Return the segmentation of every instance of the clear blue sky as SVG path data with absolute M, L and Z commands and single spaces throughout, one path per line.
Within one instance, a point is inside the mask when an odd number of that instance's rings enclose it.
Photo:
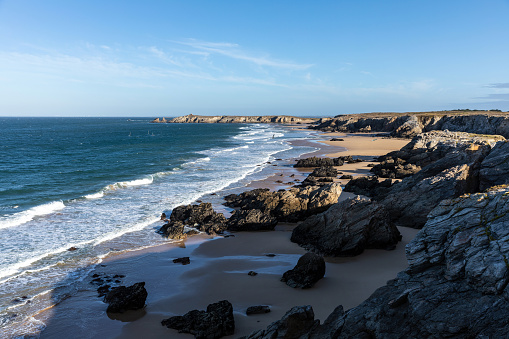
M 0 115 L 29 116 L 45 115 L 88 116 L 173 116 L 187 114 L 280 114 L 329 116 L 334 114 L 382 111 L 416 111 L 464 108 L 509 110 L 509 0 L 347 1 L 232 1 L 138 1 L 0 0 Z

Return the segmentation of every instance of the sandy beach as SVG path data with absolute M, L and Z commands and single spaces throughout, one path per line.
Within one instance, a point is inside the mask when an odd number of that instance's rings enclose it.
M 229 237 L 194 236 L 184 241 L 110 256 L 90 274 L 117 274 L 126 275 L 122 283 L 126 286 L 144 280 L 148 295 L 144 310 L 126 312 L 118 319 L 110 319 L 106 313 L 106 306 L 89 280 L 84 281 L 77 293 L 54 307 L 38 315 L 48 326 L 41 334 L 41 338 L 60 338 L 68 336 L 79 338 L 193 338 L 191 334 L 180 334 L 161 325 L 161 320 L 196 309 L 205 309 L 208 304 L 226 299 L 233 304 L 236 330 L 231 339 L 248 334 L 253 330 L 262 329 L 283 316 L 291 307 L 299 305 L 312 305 L 316 317 L 322 321 L 340 304 L 346 309 L 355 307 L 407 266 L 405 255 L 405 245 L 418 233 L 415 229 L 400 228 L 403 238 L 394 251 L 368 250 L 354 258 L 326 258 L 326 275 L 312 289 L 292 289 L 280 281 L 281 274 L 293 267 L 305 250 L 289 240 L 295 224 L 279 224 L 273 232 L 239 232 Z M 331 137 L 344 138 L 344 141 L 324 141 L 324 146 L 310 155 L 326 155 L 332 157 L 347 155 L 356 155 L 369 159 L 403 147 L 409 140 L 387 139 L 366 135 L 329 133 Z M 283 159 L 273 162 L 282 173 L 258 182 L 250 183 L 250 187 L 265 187 L 276 189 L 290 186 L 283 184 L 297 179 L 302 180 L 311 170 L 296 170 L 292 166 L 294 159 Z M 337 167 L 343 174 L 364 175 L 369 171 L 369 161 Z M 246 308 L 254 305 L 269 305 L 272 311 L 266 314 L 245 316 Z M 192 263 L 188 265 L 174 264 L 172 259 L 189 256 Z M 345 199 L 353 195 L 344 192 L 340 199 Z M 249 271 L 258 272 L 256 276 L 247 275 Z

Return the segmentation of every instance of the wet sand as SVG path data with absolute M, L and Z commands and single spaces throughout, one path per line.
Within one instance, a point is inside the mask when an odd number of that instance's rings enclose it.
M 415 229 L 400 228 L 403 238 L 394 251 L 368 250 L 354 258 L 327 258 L 326 276 L 312 288 L 306 290 L 290 288 L 279 279 L 286 270 L 293 268 L 299 257 L 307 251 L 289 241 L 294 224 L 279 224 L 274 232 L 241 232 L 227 238 L 220 237 L 211 241 L 212 237 L 204 235 L 195 236 L 185 241 L 116 255 L 105 259 L 95 272 L 126 275 L 123 284 L 128 285 L 145 280 L 148 293 L 147 305 L 143 310 L 126 312 L 118 319 L 110 319 L 105 312 L 107 305 L 102 302 L 94 288 L 87 280 L 76 294 L 37 317 L 46 321 L 47 327 L 40 338 L 59 338 L 72 336 L 78 338 L 194 338 L 188 334 L 180 334 L 161 325 L 161 320 L 176 315 L 181 315 L 193 309 L 205 309 L 208 304 L 225 299 L 233 303 L 236 329 L 233 339 L 262 328 L 279 319 L 292 307 L 298 305 L 312 305 L 317 319 L 324 320 L 340 303 L 346 309 L 355 307 L 407 266 L 404 247 L 417 233 Z M 407 141 L 375 138 L 364 135 L 347 135 L 344 142 L 337 142 L 321 149 L 316 154 L 330 150 L 329 156 L 353 155 L 376 156 L 401 148 Z M 276 189 L 280 186 L 276 181 L 305 176 L 311 169 L 299 171 L 282 160 L 274 163 L 282 169 L 283 179 L 277 175 L 251 185 Z M 365 175 L 369 168 L 366 163 L 347 164 L 337 169 L 346 174 Z M 252 305 L 269 305 L 272 311 L 266 314 L 246 316 L 244 311 Z M 189 265 L 173 264 L 172 259 L 188 255 L 192 259 Z M 259 274 L 251 277 L 247 273 L 252 270 Z M 353 196 L 343 192 L 341 199 Z M 339 147 L 347 147 L 349 151 L 342 151 Z M 275 257 L 267 257 L 270 252 Z

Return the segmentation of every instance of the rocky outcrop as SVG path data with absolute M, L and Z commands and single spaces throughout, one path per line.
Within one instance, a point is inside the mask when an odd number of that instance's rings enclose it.
M 181 333 L 189 333 L 195 335 L 195 338 L 200 339 L 214 339 L 233 334 L 235 327 L 233 313 L 233 307 L 231 303 L 225 300 L 208 305 L 206 311 L 200 310 L 194 310 L 189 312 L 182 316 L 176 316 L 166 319 L 161 322 L 163 326 L 177 330 Z
M 326 268 L 324 258 L 314 253 L 307 253 L 300 257 L 295 267 L 291 270 L 285 272 L 280 280 L 289 286 L 295 288 L 310 288 L 317 282 L 324 277 Z
M 330 166 L 323 166 L 315 168 L 301 184 L 301 186 L 322 186 L 328 183 L 334 182 L 334 179 L 338 176 L 338 171 L 334 167 Z
M 310 175 L 316 177 L 336 177 L 338 173 L 338 172 L 334 167 L 330 166 L 321 166 L 323 167 L 315 168 L 313 171 Z
M 324 131 L 331 132 L 385 132 L 389 133 L 394 137 L 413 137 L 420 133 L 436 130 L 445 130 L 480 134 L 501 135 L 509 139 L 509 119 L 506 114 L 494 112 L 480 112 L 477 114 L 467 113 L 461 114 L 457 112 L 422 112 L 424 113 L 406 114 L 389 113 L 385 114 L 358 114 L 338 116 L 332 119 L 325 119 L 321 120 L 313 128 Z
M 185 239 L 187 235 L 184 232 L 184 226 L 187 226 L 196 228 L 200 231 L 210 234 L 215 234 L 222 233 L 227 229 L 226 222 L 227 220 L 222 213 L 218 213 L 213 210 L 211 203 L 201 203 L 198 205 L 184 205 L 174 208 L 170 216 L 169 222 L 160 228 L 158 232 L 170 238 L 177 239 Z
M 271 311 L 269 306 L 265 305 L 258 305 L 256 306 L 252 306 L 248 307 L 246 311 L 246 315 L 259 314 L 263 314 L 268 313 Z
M 505 141 L 500 141 L 493 148 L 483 161 L 482 161 L 479 175 L 480 185 L 480 190 L 483 191 L 493 186 L 509 184 L 509 142 Z
M 385 196 L 393 184 L 391 179 L 386 179 L 380 182 L 378 176 L 367 176 L 365 177 L 359 177 L 351 179 L 345 186 L 343 191 L 353 193 L 357 195 L 362 195 L 372 197 Z
M 258 209 L 263 213 L 273 216 L 279 221 L 284 221 L 293 222 L 303 220 L 310 215 L 322 212 L 338 201 L 341 191 L 340 184 L 332 183 L 320 187 L 316 186 L 298 187 L 294 187 L 288 190 L 280 190 L 276 192 L 272 192 L 268 189 L 257 189 L 245 192 L 238 195 L 233 194 L 225 197 L 226 205 L 232 207 L 239 207 L 243 210 Z
M 106 312 L 116 313 L 120 313 L 124 312 L 128 310 L 134 310 L 143 308 L 148 294 L 144 286 L 146 282 L 140 282 L 130 286 L 121 286 L 112 288 L 104 297 L 104 302 L 109 304 Z
M 233 231 L 252 231 L 273 230 L 278 222 L 276 218 L 264 213 L 258 209 L 252 209 L 248 210 L 241 210 L 233 211 L 232 216 L 228 219 L 227 226 L 228 230 Z
M 418 172 L 421 168 L 429 165 L 447 156 L 450 152 L 472 151 L 480 147 L 486 148 L 486 146 L 493 147 L 499 140 L 506 140 L 501 136 L 479 135 L 461 132 L 439 131 L 434 131 L 421 134 L 415 137 L 406 145 L 399 150 L 391 152 L 378 158 L 381 163 L 374 166 L 371 170 L 374 174 L 380 177 L 391 178 L 404 178 L 412 175 Z
M 442 201 L 430 214 L 425 226 L 407 246 L 406 250 L 409 267 L 374 293 L 364 302 L 345 313 L 339 306 L 322 326 L 310 326 L 297 337 L 310 339 L 319 338 L 505 338 L 509 332 L 507 317 L 509 311 L 509 226 L 509 188 L 501 188 L 485 193 L 466 195 L 454 199 Z M 253 333 L 249 338 L 270 338 L 259 335 L 270 328 L 272 333 L 278 333 L 278 321 L 265 330 Z
M 157 123 L 167 122 L 170 123 L 269 123 L 292 124 L 304 124 L 316 122 L 319 119 L 311 118 L 305 118 L 281 115 L 277 116 L 205 116 L 189 114 L 189 115 L 182 116 L 167 120 L 164 117 L 162 120 L 156 119 L 150 122 Z
M 341 166 L 345 163 L 341 157 L 335 158 L 326 158 L 312 157 L 308 157 L 310 158 L 299 159 L 295 165 L 293 166 L 297 168 L 300 167 L 324 167 L 337 166 Z
M 360 254 L 366 249 L 394 249 L 396 244 L 402 239 L 398 230 L 391 220 L 387 210 L 384 206 L 376 202 L 357 196 L 356 198 L 348 199 L 331 206 L 327 211 L 310 217 L 296 227 L 292 232 L 291 241 L 309 250 L 328 256 L 352 256 Z
M 309 306 L 298 306 L 294 307 L 285 314 L 282 319 L 271 324 L 267 329 L 254 332 L 246 337 L 242 337 L 241 339 L 281 339 L 300 338 L 305 339 L 307 334 L 319 326 L 319 320 L 314 320 L 314 313 L 312 307 L 308 305 Z

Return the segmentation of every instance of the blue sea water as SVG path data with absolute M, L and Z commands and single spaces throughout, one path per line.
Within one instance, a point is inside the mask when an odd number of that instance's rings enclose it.
M 284 126 L 259 124 L 150 124 L 148 119 L 124 118 L 0 118 L 0 296 L 0 328 L 19 327 L 41 326 L 31 316 L 56 300 L 44 300 L 43 295 L 60 289 L 62 297 L 71 294 L 73 287 L 58 284 L 73 275 L 78 282 L 105 256 L 113 252 L 124 251 L 160 244 L 168 241 L 155 232 L 160 225 L 159 216 L 163 211 L 169 214 L 174 207 L 201 199 L 220 205 L 222 195 L 240 191 L 247 183 L 273 174 L 273 168 L 266 162 L 279 158 L 291 158 L 313 150 L 308 147 L 291 147 L 289 141 L 307 136 L 311 132 L 294 130 Z M 76 251 L 67 251 L 72 247 L 77 247 Z

